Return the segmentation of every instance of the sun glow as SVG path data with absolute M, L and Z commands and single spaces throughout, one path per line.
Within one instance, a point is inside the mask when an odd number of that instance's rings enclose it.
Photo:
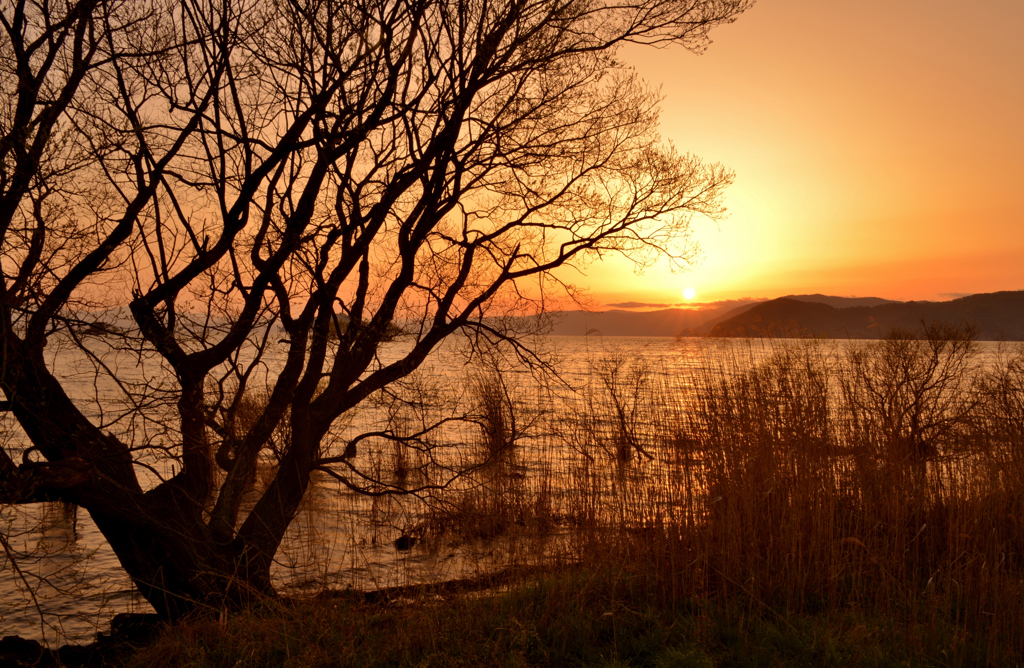
M 696 295 L 695 289 L 691 287 L 688 287 L 683 290 L 683 295 L 686 300 L 693 300 Z

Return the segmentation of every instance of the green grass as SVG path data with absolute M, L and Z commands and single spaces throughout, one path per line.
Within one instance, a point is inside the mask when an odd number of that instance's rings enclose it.
M 171 626 L 133 658 L 131 666 L 505 666 L 624 666 L 652 668 L 734 666 L 784 667 L 789 666 L 947 666 L 1012 665 L 1012 656 L 967 642 L 955 625 L 923 625 L 853 612 L 805 615 L 773 610 L 750 611 L 743 601 L 685 600 L 658 606 L 662 594 L 623 580 L 623 572 L 566 571 L 524 581 L 506 592 L 441 599 L 428 596 L 395 604 L 367 603 L 356 594 L 286 603 L 274 602 L 230 617 L 197 619 Z

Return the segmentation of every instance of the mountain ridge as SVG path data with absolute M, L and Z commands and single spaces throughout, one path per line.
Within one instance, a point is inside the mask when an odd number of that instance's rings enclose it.
M 941 322 L 954 325 L 971 324 L 977 327 L 980 340 L 1024 340 L 1024 291 L 1000 291 L 992 293 L 980 293 L 942 302 L 920 301 L 903 302 L 875 297 L 842 297 L 819 294 L 791 295 L 770 300 L 736 300 L 715 303 L 703 308 L 673 308 L 639 312 L 616 309 L 601 311 L 564 311 L 547 314 L 555 321 L 549 333 L 557 335 L 652 336 L 782 337 L 880 338 L 892 327 L 918 329 L 923 322 Z
M 1024 291 L 1001 291 L 972 295 L 942 302 L 918 301 L 901 302 L 889 301 L 871 306 L 851 306 L 839 308 L 824 303 L 798 300 L 786 297 L 760 303 L 746 311 L 718 321 L 701 333 L 721 337 L 762 337 L 797 338 L 808 337 L 878 339 L 894 327 L 916 330 L 925 322 L 938 322 L 954 325 L 976 326 L 979 340 L 1024 340 Z

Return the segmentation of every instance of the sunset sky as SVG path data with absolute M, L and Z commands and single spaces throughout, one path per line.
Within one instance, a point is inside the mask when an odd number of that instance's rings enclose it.
M 649 83 L 662 90 L 662 135 L 679 149 L 734 169 L 737 178 L 727 195 L 728 217 L 718 226 L 702 220 L 694 227 L 705 258 L 692 272 L 675 275 L 656 267 L 637 277 L 626 261 L 595 265 L 575 282 L 588 287 L 597 307 L 624 302 L 680 304 L 686 287 L 695 289 L 694 302 L 821 292 L 834 295 L 941 300 L 964 294 L 1024 288 L 1024 3 L 1020 0 L 827 0 L 761 0 L 735 23 L 715 31 L 710 49 L 699 57 L 682 50 L 628 49 L 623 55 Z

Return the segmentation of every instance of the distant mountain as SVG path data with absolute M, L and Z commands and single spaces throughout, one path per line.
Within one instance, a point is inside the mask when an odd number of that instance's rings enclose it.
M 708 333 L 713 327 L 721 322 L 738 316 L 763 302 L 764 301 L 752 301 L 737 307 L 733 308 L 709 318 L 697 326 L 681 332 L 682 335 L 703 335 Z
M 553 326 L 550 333 L 556 335 L 582 336 L 588 334 L 606 336 L 676 336 L 687 331 L 694 331 L 711 319 L 738 312 L 737 305 L 741 308 L 758 303 L 748 300 L 732 300 L 689 308 L 674 308 L 651 311 L 632 311 L 620 310 L 598 311 L 564 311 L 548 314 Z
M 818 295 L 803 297 L 786 297 L 760 303 L 744 311 L 710 324 L 706 332 L 713 336 L 740 337 L 786 337 L 879 338 L 893 327 L 916 329 L 924 322 L 939 322 L 957 325 L 967 323 L 977 326 L 981 340 L 1024 340 L 1024 290 L 972 295 L 945 302 L 895 302 L 883 300 L 862 305 L 834 306 L 846 302 L 834 300 L 843 298 L 827 298 L 830 304 L 818 299 Z
M 826 304 L 835 308 L 844 308 L 866 306 L 870 307 L 884 304 L 901 303 L 894 300 L 889 300 L 876 297 L 844 297 L 828 296 L 821 294 L 813 294 L 811 295 L 787 295 L 782 298 L 800 301 Z
M 648 336 L 671 336 L 701 334 L 707 333 L 719 322 L 736 316 L 764 302 L 763 300 L 741 299 L 702 304 L 691 308 L 672 308 L 648 311 L 636 311 L 617 309 L 605 311 L 562 311 L 549 314 L 553 327 L 551 333 L 557 335 Z M 878 298 L 850 298 L 819 295 L 795 295 L 788 298 L 799 300 L 825 303 L 836 306 L 854 306 L 882 304 L 889 301 Z
M 875 297 L 867 297 L 863 298 L 827 296 L 819 294 L 811 295 L 791 295 L 781 298 L 805 302 L 825 304 L 837 308 L 864 306 L 874 306 L 889 303 L 899 303 L 893 301 Z M 752 309 L 769 302 L 763 301 L 751 301 L 707 320 L 696 327 L 682 333 L 686 335 L 705 335 L 711 333 L 714 328 L 721 323 L 737 317 Z

